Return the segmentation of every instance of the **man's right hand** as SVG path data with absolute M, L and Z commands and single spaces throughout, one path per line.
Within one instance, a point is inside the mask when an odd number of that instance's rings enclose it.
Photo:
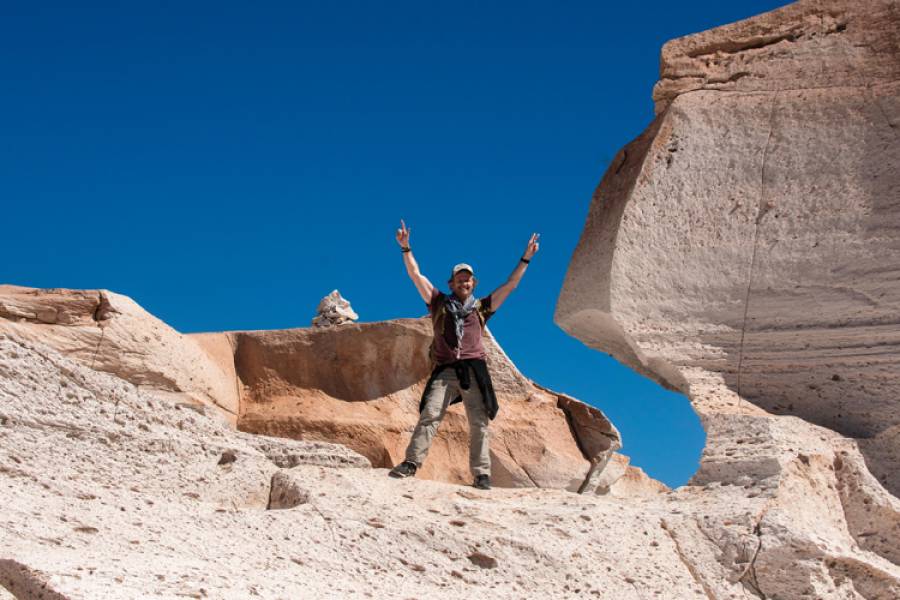
M 432 284 L 420 271 L 418 265 L 411 252 L 403 252 L 402 255 L 409 275 L 426 304 L 431 303 L 431 298 L 434 288 Z M 399 245 L 403 248 L 409 248 L 410 229 L 406 227 L 405 222 L 401 219 L 401 227 L 397 230 L 396 239 Z
M 408 248 L 409 244 L 410 230 L 406 227 L 405 223 L 401 218 L 401 228 L 397 230 L 396 239 L 399 245 L 403 248 Z

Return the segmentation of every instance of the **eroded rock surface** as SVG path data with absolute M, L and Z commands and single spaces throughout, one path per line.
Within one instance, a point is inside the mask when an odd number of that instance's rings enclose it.
M 699 471 L 689 485 L 676 491 L 693 517 L 667 519 L 667 528 L 709 597 L 846 598 L 892 598 L 900 593 L 898 503 L 900 460 L 900 162 L 900 11 L 895 1 L 876 0 L 865 2 L 801 2 L 751 19 L 670 42 L 662 49 L 662 77 L 654 92 L 658 115 L 645 132 L 617 155 L 598 188 L 557 307 L 556 322 L 573 335 L 689 397 L 704 423 L 708 440 Z

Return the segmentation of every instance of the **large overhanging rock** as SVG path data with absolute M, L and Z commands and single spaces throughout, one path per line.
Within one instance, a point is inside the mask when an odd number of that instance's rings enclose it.
M 900 64 L 896 2 L 868 2 L 854 10 L 835 3 L 802 3 L 744 22 L 669 43 L 663 50 L 665 82 L 690 58 L 695 80 L 700 49 L 712 64 L 783 65 L 783 72 L 761 67 L 750 91 L 742 92 L 743 77 L 728 91 L 703 86 L 673 98 L 656 92 L 667 107 L 641 137 L 621 151 L 601 183 L 559 300 L 556 319 L 569 332 L 669 386 L 689 393 L 691 385 L 714 374 L 737 396 L 776 414 L 792 414 L 852 437 L 869 440 L 900 424 L 900 235 Z M 821 89 L 820 72 L 870 74 L 855 86 L 840 79 Z M 879 459 L 873 469 L 894 489 L 889 475 L 900 471 Z M 796 54 L 810 72 L 810 81 L 793 69 Z M 818 31 L 823 22 L 838 23 L 828 38 Z M 782 41 L 757 47 L 753 41 L 774 36 Z
M 896 494 L 900 491 L 900 218 L 900 15 L 896 1 L 876 0 L 865 2 L 802 2 L 748 20 L 670 42 L 662 49 L 662 77 L 654 92 L 658 115 L 645 132 L 617 155 L 598 188 L 557 305 L 556 321 L 564 330 L 690 398 L 707 430 L 708 444 L 693 485 L 678 491 L 685 500 L 704 497 L 695 487 L 704 486 L 707 522 L 691 526 L 682 521 L 671 532 L 688 547 L 687 560 L 698 573 L 720 572 L 703 580 L 710 597 L 726 597 L 737 584 L 766 597 L 860 597 L 896 597 L 900 585 L 900 504 L 877 481 Z M 750 538 L 735 537 L 735 522 L 749 523 Z M 735 500 L 734 486 L 750 491 Z M 792 560 L 799 567 L 782 570 Z

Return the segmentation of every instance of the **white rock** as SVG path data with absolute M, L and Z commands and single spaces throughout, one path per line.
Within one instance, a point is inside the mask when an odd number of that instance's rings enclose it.
M 349 302 L 340 295 L 339 291 L 335 289 L 321 300 L 317 308 L 317 316 L 313 318 L 312 325 L 318 327 L 325 327 L 353 322 L 359 319 L 357 314 L 352 309 Z

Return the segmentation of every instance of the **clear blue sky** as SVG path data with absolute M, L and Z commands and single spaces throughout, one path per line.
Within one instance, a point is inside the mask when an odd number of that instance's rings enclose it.
M 106 288 L 128 295 L 181 332 L 307 327 L 320 298 L 337 287 L 365 321 L 423 315 L 425 308 L 405 273 L 393 234 L 401 216 L 412 229 L 411 242 L 424 272 L 436 283 L 460 260 L 474 264 L 483 295 L 501 283 L 515 266 L 531 231 L 541 232 L 542 247 L 522 283 L 491 322 L 492 331 L 526 376 L 600 407 L 618 424 L 633 462 L 672 486 L 685 482 L 695 469 L 705 436 L 685 397 L 671 393 L 566 335 L 551 322 L 555 303 L 594 189 L 615 152 L 642 131 L 652 118 L 651 87 L 657 78 L 659 49 L 665 41 L 772 9 L 786 2 L 666 2 L 513 2 L 153 3 L 3 3 L 0 7 L 0 191 L 2 223 L 0 282 L 41 287 Z

